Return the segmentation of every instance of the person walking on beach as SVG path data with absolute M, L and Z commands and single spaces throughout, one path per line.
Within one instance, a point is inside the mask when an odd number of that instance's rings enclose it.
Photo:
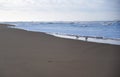
M 76 39 L 79 39 L 79 36 L 76 36 Z
M 85 41 L 89 40 L 88 39 L 87 35 L 85 38 Z

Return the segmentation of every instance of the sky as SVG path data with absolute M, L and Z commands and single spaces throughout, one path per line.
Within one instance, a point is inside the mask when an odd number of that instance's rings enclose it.
M 116 20 L 120 20 L 120 15 L 119 17 L 120 11 L 120 0 L 0 0 L 0 21 L 99 21 Z

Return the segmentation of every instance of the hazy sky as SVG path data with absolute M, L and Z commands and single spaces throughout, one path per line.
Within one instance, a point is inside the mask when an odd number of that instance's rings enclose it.
M 120 0 L 0 0 L 0 21 L 83 21 L 106 20 L 116 20 L 120 19 L 120 15 L 119 17 L 120 11 L 119 7 L 120 9 L 119 3 L 120 5 Z

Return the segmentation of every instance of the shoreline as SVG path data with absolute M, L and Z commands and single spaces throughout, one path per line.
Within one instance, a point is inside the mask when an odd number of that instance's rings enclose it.
M 72 35 L 68 34 L 54 33 L 52 33 L 48 32 L 50 33 L 45 32 L 41 32 L 39 33 L 43 33 L 54 36 L 55 37 L 66 39 L 78 40 L 82 41 L 91 42 L 98 43 L 107 44 L 116 45 L 120 45 L 120 39 L 116 38 L 117 39 L 111 38 L 98 37 L 90 36 L 84 36 L 74 35 L 70 34 Z M 8 26 L 8 28 L 11 28 L 23 30 L 33 32 L 40 32 L 38 31 L 34 31 L 28 30 L 17 28 L 14 27 L 16 26 Z
M 100 43 L 101 43 L 115 45 L 120 45 L 120 39 L 107 38 L 99 37 L 85 36 L 71 35 L 66 34 L 54 33 L 45 33 L 47 34 L 54 35 L 52 36 L 63 38 L 77 40 L 89 42 Z
M 0 77 L 118 77 L 120 76 L 119 72 L 120 58 L 119 53 L 120 55 L 120 46 L 118 45 L 101 44 L 99 43 L 87 42 L 78 40 L 64 39 L 56 37 L 40 32 L 33 32 L 24 30 L 9 28 L 7 28 L 8 25 L 0 25 Z M 2 27 L 5 26 L 7 26 L 6 27 Z

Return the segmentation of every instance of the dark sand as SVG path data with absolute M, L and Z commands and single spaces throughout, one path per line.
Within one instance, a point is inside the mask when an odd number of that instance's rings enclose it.
M 6 25 L 0 25 L 0 77 L 120 77 L 120 46 L 114 45 L 103 44 L 91 43 L 81 41 L 65 39 L 55 37 L 42 33 L 25 31 L 23 30 L 6 28 Z

